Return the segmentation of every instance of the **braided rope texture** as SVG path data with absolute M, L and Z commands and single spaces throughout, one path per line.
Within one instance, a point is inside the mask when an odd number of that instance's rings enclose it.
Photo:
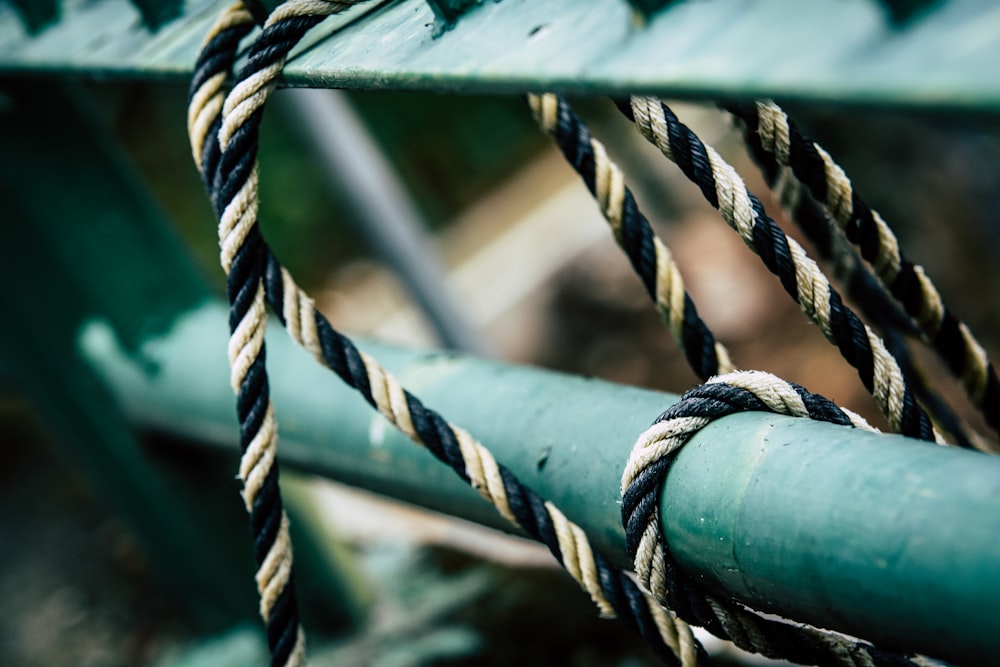
M 909 658 L 877 649 L 869 644 L 851 642 L 838 635 L 763 618 L 744 607 L 703 594 L 696 585 L 675 569 L 670 559 L 649 557 L 635 564 L 641 582 L 665 606 L 689 623 L 702 626 L 722 638 L 731 640 L 742 649 L 806 664 L 845 665 L 911 665 Z M 662 272 L 655 274 L 648 269 L 654 262 L 643 261 L 645 247 L 653 250 L 659 258 L 666 250 L 638 209 L 631 191 L 625 186 L 620 170 L 608 157 L 603 145 L 591 135 L 587 127 L 557 95 L 529 95 L 528 100 L 539 126 L 553 137 L 566 158 L 580 174 L 611 224 L 617 239 L 630 235 L 639 241 L 620 243 L 646 286 L 655 278 L 661 280 Z M 657 515 L 644 514 L 653 521 L 646 524 L 645 544 L 656 545 L 660 539 Z M 644 477 L 640 481 L 649 495 L 660 488 L 664 478 Z M 662 312 L 682 313 L 673 301 L 656 299 Z M 695 373 L 703 374 L 708 366 L 698 364 L 689 353 L 688 358 Z M 643 499 L 642 508 L 655 510 L 656 495 Z M 676 334 L 672 318 L 664 317 L 682 348 L 684 339 Z M 671 284 L 681 284 L 679 273 Z M 711 333 L 699 340 L 711 340 Z M 837 414 L 846 414 L 833 406 Z M 708 328 L 698 319 L 700 327 Z
M 982 438 L 971 437 L 962 421 L 946 402 L 926 384 L 915 364 L 904 336 L 922 334 L 898 301 L 864 262 L 854 247 L 814 198 L 805 185 L 795 178 L 790 169 L 779 164 L 775 156 L 766 150 L 755 133 L 748 130 L 746 123 L 738 122 L 742 127 L 749 152 L 790 218 L 812 243 L 820 257 L 831 265 L 831 273 L 838 278 L 847 296 L 870 322 L 879 329 L 888 348 L 897 361 L 903 374 L 917 398 L 938 426 L 952 435 L 956 446 L 994 451 Z
M 189 130 L 194 158 L 200 168 L 219 218 L 222 266 L 227 271 L 227 290 L 231 305 L 231 359 L 245 453 L 240 467 L 258 554 L 261 613 L 267 625 L 274 665 L 296 665 L 302 661 L 303 642 L 294 603 L 291 575 L 291 552 L 287 539 L 276 537 L 273 523 L 286 527 L 277 481 L 276 426 L 269 398 L 263 338 L 266 300 L 294 340 L 356 390 L 393 425 L 451 467 L 511 522 L 545 545 L 591 597 L 604 616 L 617 616 L 641 635 L 664 662 L 689 667 L 707 662 L 707 657 L 684 622 L 665 611 L 626 574 L 593 548 L 584 532 L 552 504 L 518 481 L 483 445 L 427 407 L 375 361 L 335 329 L 275 257 L 259 232 L 257 217 L 257 141 L 264 103 L 277 81 L 289 51 L 310 28 L 351 3 L 302 1 L 283 4 L 270 16 L 228 96 L 224 96 L 225 72 L 232 66 L 241 31 L 248 31 L 249 16 L 240 3 L 230 7 L 209 34 L 192 83 Z M 283 605 L 265 605 L 276 588 Z M 286 650 L 289 633 L 297 637 L 293 652 Z
M 799 244 L 786 236 L 779 226 L 767 215 L 761 203 L 746 187 L 736 171 L 680 121 L 666 105 L 654 98 L 633 97 L 627 105 L 619 105 L 622 110 L 635 124 L 644 138 L 655 146 L 698 186 L 706 200 L 721 213 L 727 224 L 739 233 L 745 244 L 759 256 L 767 268 L 778 277 L 786 292 L 799 304 L 803 311 L 856 370 L 864 386 L 873 396 L 892 429 L 910 437 L 941 442 L 941 438 L 909 388 L 898 364 L 881 339 L 846 305 L 820 269 Z M 569 112 L 556 117 L 559 121 L 552 130 L 562 134 L 572 132 L 580 121 Z M 559 100 L 554 104 L 565 105 L 565 101 Z
M 685 289 L 682 276 L 667 246 L 660 240 L 639 208 L 633 193 L 626 185 L 621 170 L 609 157 L 602 143 L 592 136 L 587 127 L 574 117 L 562 123 L 553 122 L 553 115 L 571 112 L 564 102 L 560 107 L 555 96 L 530 94 L 528 103 L 536 120 L 543 129 L 553 137 L 566 158 L 581 176 L 597 202 L 619 245 L 625 253 L 691 368 L 701 380 L 735 369 L 727 349 L 719 342 L 698 314 L 695 304 Z
M 221 200 L 213 196 L 213 204 L 220 219 L 219 234 L 223 252 L 223 265 L 228 275 L 227 294 L 231 306 L 229 354 L 232 386 L 237 394 L 237 410 L 240 427 L 241 458 L 239 472 L 253 537 L 260 616 L 264 618 L 272 667 L 297 667 L 305 662 L 305 636 L 300 623 L 292 570 L 293 561 L 288 521 L 280 495 L 277 451 L 277 427 L 266 374 L 264 334 L 266 327 L 260 239 L 248 229 L 257 212 L 254 204 L 245 189 Z M 225 95 L 225 81 L 231 72 L 239 42 L 253 27 L 252 15 L 238 4 L 229 7 L 211 28 L 198 59 L 190 89 L 188 124 L 194 160 L 205 176 L 214 172 L 221 160 L 218 142 L 219 121 Z
M 788 169 L 799 187 L 806 189 L 872 266 L 879 278 L 916 324 L 924 337 L 941 357 L 955 376 L 959 378 L 967 394 L 995 430 L 1000 430 L 1000 384 L 994 366 L 967 326 L 947 308 L 935 286 L 919 265 L 915 265 L 902 254 L 897 239 L 883 218 L 860 197 L 844 171 L 821 146 L 805 135 L 779 106 L 769 100 L 750 104 L 730 104 L 725 107 L 744 125 L 744 136 L 751 153 L 762 166 L 769 184 L 774 186 L 779 165 Z
M 745 608 L 703 593 L 681 573 L 671 558 L 659 527 L 659 501 L 668 468 L 679 450 L 690 438 L 713 420 L 741 411 L 763 411 L 873 430 L 862 418 L 797 385 L 760 371 L 745 371 L 719 376 L 689 391 L 654 421 L 653 425 L 637 439 L 622 478 L 622 514 L 628 550 L 641 583 L 665 605 L 681 617 L 745 648 L 771 657 L 818 665 L 897 666 L 917 664 L 911 656 L 881 650 L 866 642 L 859 642 L 811 628 L 794 626 L 761 617 Z

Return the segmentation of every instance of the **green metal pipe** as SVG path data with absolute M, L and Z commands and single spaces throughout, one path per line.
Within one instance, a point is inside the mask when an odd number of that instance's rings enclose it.
M 754 607 L 962 663 L 998 664 L 1000 636 L 991 625 L 1000 615 L 1000 516 L 1000 458 L 762 413 L 731 416 L 708 426 L 682 450 L 670 473 L 663 497 L 665 534 L 682 567 L 716 593 L 730 594 Z M 555 373 L 496 364 L 450 354 L 417 352 L 364 341 L 360 346 L 378 358 L 418 396 L 482 440 L 504 464 L 583 527 L 598 547 L 620 563 L 626 562 L 619 513 L 619 477 L 635 438 L 676 396 Z M 282 461 L 294 466 L 489 525 L 508 528 L 493 510 L 444 466 L 397 433 L 350 390 L 273 327 L 268 339 L 272 391 L 280 424 Z M 137 358 L 130 358 L 107 325 L 94 321 L 81 332 L 81 347 L 135 423 L 234 448 L 236 429 L 225 355 L 227 325 L 224 307 L 209 304 L 182 317 L 169 335 L 144 342 Z
M 900 436 L 867 433 L 804 420 L 745 414 L 726 418 L 692 439 L 680 452 L 671 469 L 661 500 L 662 526 L 681 567 L 710 589 L 750 602 L 755 608 L 964 664 L 1000 665 L 1000 457 L 917 442 Z

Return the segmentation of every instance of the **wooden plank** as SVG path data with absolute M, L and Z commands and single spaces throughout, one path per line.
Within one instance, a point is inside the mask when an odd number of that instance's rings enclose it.
M 843 103 L 996 111 L 1000 106 L 1000 7 L 987 0 L 949 0 L 898 28 L 891 25 L 882 6 L 873 0 L 814 0 L 806 4 L 783 0 L 740 0 L 675 3 L 644 27 L 635 26 L 629 7 L 621 0 L 504 0 L 474 9 L 452 29 L 435 38 L 435 17 L 424 0 L 398 0 L 367 5 L 328 21 L 290 63 L 286 76 L 292 85 L 486 92 L 513 92 L 548 89 L 587 94 L 647 93 L 701 98 L 766 96 Z M 228 0 L 189 0 L 183 17 L 153 34 L 143 27 L 137 11 L 125 0 L 65 2 L 62 22 L 34 37 L 28 36 L 10 8 L 0 8 L 0 72 L 80 72 L 92 76 L 181 77 L 188 75 L 207 26 Z

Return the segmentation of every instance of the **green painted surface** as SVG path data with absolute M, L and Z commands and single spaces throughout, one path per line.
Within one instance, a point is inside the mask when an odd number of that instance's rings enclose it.
M 1000 511 L 1000 458 L 771 415 L 732 416 L 709 426 L 681 452 L 666 484 L 664 529 L 681 562 L 714 590 L 730 593 L 756 607 L 964 662 L 987 663 L 1000 653 L 1000 635 L 990 630 L 1000 611 Z M 675 396 L 538 370 L 364 342 L 359 344 L 391 370 L 420 398 L 481 440 L 528 485 L 558 505 L 613 560 L 626 565 L 620 517 L 619 478 L 634 440 Z M 355 393 L 296 346 L 276 324 L 268 332 L 268 358 L 284 463 L 444 512 L 505 529 L 509 526 L 448 468 L 395 431 Z M 222 305 L 207 305 L 182 317 L 168 336 L 146 341 L 141 354 L 156 361 L 156 374 L 131 360 L 106 324 L 92 321 L 80 333 L 80 347 L 116 393 L 132 421 L 225 448 L 236 447 L 225 357 L 226 313 Z
M 29 400 L 62 456 L 88 483 L 94 494 L 133 529 L 162 575 L 178 591 L 194 585 L 202 594 L 179 600 L 187 604 L 195 620 L 211 625 L 254 614 L 254 597 L 222 555 L 232 533 L 210 532 L 204 523 L 192 517 L 192 505 L 148 459 L 110 395 L 76 353 L 74 333 L 81 322 L 96 313 L 115 323 L 127 348 L 134 351 L 141 337 L 160 332 L 181 312 L 208 297 L 208 292 L 153 202 L 139 184 L 79 88 L 59 86 L 41 88 L 20 81 L 0 88 L 7 102 L 0 113 L 0 143 L 5 157 L 0 162 L 0 196 L 6 212 L 0 231 L 0 275 L 8 288 L 0 291 L 0 307 L 6 315 L 0 330 L 0 383 Z M 187 546 L 198 543 L 213 544 L 213 556 L 195 556 Z
M 376 357 L 422 400 L 459 425 L 467 427 L 527 484 L 555 502 L 617 559 L 624 538 L 618 513 L 620 474 L 635 436 L 675 398 L 669 395 L 592 380 L 463 358 L 445 353 L 407 350 L 365 341 L 360 346 Z M 270 379 L 279 425 L 283 460 L 290 465 L 428 507 L 508 530 L 510 526 L 453 472 L 395 430 L 356 393 L 293 344 L 278 324 L 272 324 L 267 335 Z M 140 353 L 157 368 L 152 372 L 126 355 L 110 326 L 94 321 L 81 331 L 81 344 L 86 356 L 114 390 L 133 421 L 227 448 L 234 447 L 237 429 L 231 406 L 228 363 L 223 352 L 228 337 L 224 307 L 208 305 L 183 317 L 168 336 L 146 341 Z
M 435 17 L 425 0 L 399 0 L 365 5 L 328 21 L 298 49 L 287 69 L 288 80 L 296 85 L 489 92 L 518 92 L 547 89 L 590 94 L 654 93 L 662 95 L 713 98 L 720 96 L 766 96 L 840 103 L 934 107 L 962 110 L 997 110 L 1000 98 L 1000 7 L 988 0 L 955 0 L 930 4 L 901 24 L 894 23 L 880 3 L 869 0 L 818 0 L 806 3 L 771 0 L 673 3 L 653 16 L 645 27 L 637 26 L 628 3 L 618 0 L 489 1 L 460 19 L 453 29 L 434 39 Z M 66 2 L 60 23 L 29 37 L 12 10 L 0 7 L 0 71 L 31 73 L 72 71 L 89 76 L 188 77 L 206 29 L 227 1 L 191 0 L 185 4 L 185 16 L 153 32 L 144 27 L 137 10 L 124 0 Z
M 1000 459 L 983 454 L 797 420 L 737 414 L 694 438 L 679 454 L 669 474 L 662 502 L 665 530 L 681 564 L 705 584 L 797 620 L 825 623 L 849 633 L 964 664 L 1000 664 L 1000 633 L 996 633 L 1000 601 Z

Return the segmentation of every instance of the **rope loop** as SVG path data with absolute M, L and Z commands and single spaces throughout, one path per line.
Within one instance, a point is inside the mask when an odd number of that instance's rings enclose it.
M 663 562 L 667 552 L 659 528 L 659 496 L 670 464 L 681 448 L 699 431 L 714 420 L 739 412 L 756 411 L 799 417 L 870 430 L 874 430 L 863 418 L 796 384 L 762 371 L 739 371 L 715 377 L 683 394 L 678 402 L 663 412 L 637 440 L 630 454 L 621 482 L 623 501 L 622 516 L 629 556 L 633 559 L 639 579 L 662 603 L 666 604 L 664 573 L 666 566 Z
M 662 413 L 636 441 L 622 476 L 622 520 L 626 535 L 626 546 L 640 584 L 662 605 L 683 620 L 700 626 L 746 650 L 803 664 L 832 665 L 914 665 L 914 657 L 880 650 L 871 644 L 805 626 L 796 626 L 763 617 L 742 606 L 704 593 L 681 573 L 672 559 L 660 527 L 660 495 L 670 466 L 680 450 L 693 436 L 716 419 L 740 412 L 757 411 L 810 419 L 872 431 L 876 430 L 861 417 L 798 385 L 761 371 L 737 371 L 715 377 L 683 394 L 678 402 Z

